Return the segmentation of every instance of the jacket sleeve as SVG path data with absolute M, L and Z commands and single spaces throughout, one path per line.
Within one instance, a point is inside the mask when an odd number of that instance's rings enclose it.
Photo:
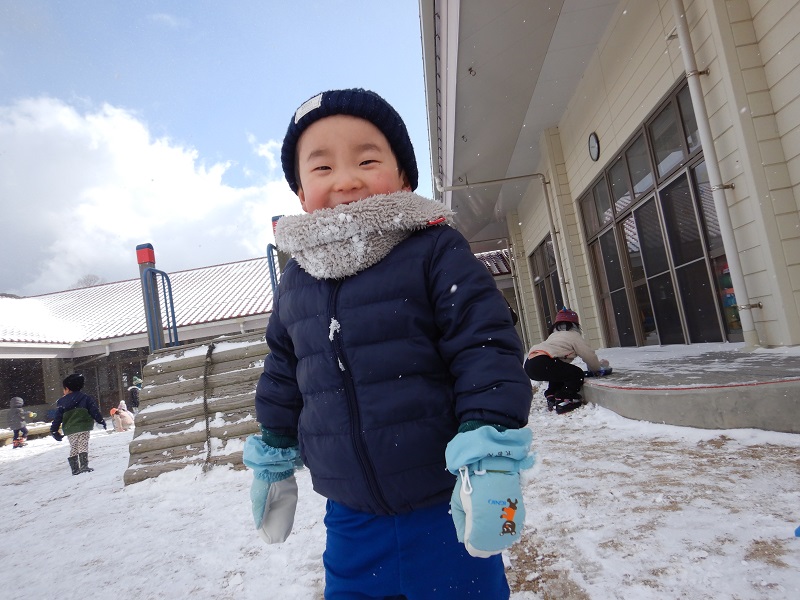
M 97 402 L 93 397 L 89 396 L 87 404 L 88 404 L 88 410 L 93 419 L 99 424 L 104 425 L 105 421 L 100 411 L 99 406 Z
M 455 409 L 459 423 L 478 420 L 511 428 L 520 428 L 527 424 L 532 396 L 531 382 L 523 368 L 523 347 L 512 321 L 508 305 L 485 266 L 475 258 L 466 239 L 459 233 L 449 227 L 439 236 L 431 258 L 429 285 L 437 323 L 442 335 L 439 341 L 439 350 L 448 364 L 454 381 Z
M 586 363 L 588 370 L 595 372 L 601 369 L 600 361 L 595 352 L 584 339 L 580 334 L 577 334 L 578 339 L 575 343 L 575 353 Z
M 57 432 L 61 426 L 63 420 L 64 412 L 64 407 L 61 405 L 57 405 L 55 417 L 51 424 L 50 429 L 51 433 Z
M 297 362 L 292 341 L 280 318 L 280 311 L 276 306 L 270 317 L 266 332 L 266 340 L 270 350 L 264 361 L 264 369 L 257 384 L 255 401 L 257 421 L 276 435 L 296 436 L 299 417 L 302 406 L 302 397 L 300 393 L 296 374 Z

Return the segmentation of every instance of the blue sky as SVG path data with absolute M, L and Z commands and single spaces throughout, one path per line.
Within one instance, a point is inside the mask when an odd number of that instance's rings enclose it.
M 407 123 L 420 167 L 419 194 L 432 195 L 418 8 L 416 1 L 308 0 L 152 1 L 134 0 L 0 0 L 0 200 L 5 218 L 0 221 L 0 238 L 7 258 L 0 262 L 0 292 L 29 295 L 66 289 L 89 273 L 111 281 L 138 277 L 134 246 L 148 241 L 155 246 L 158 268 L 172 271 L 262 256 L 271 238 L 270 216 L 300 211 L 299 204 L 284 181 L 277 161 L 282 138 L 295 107 L 319 91 L 332 88 L 363 87 L 375 90 L 395 106 Z

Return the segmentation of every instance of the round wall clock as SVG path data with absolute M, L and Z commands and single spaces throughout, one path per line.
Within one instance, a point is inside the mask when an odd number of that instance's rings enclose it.
M 597 161 L 599 158 L 600 150 L 599 139 L 595 131 L 589 134 L 588 144 L 589 154 L 592 161 Z

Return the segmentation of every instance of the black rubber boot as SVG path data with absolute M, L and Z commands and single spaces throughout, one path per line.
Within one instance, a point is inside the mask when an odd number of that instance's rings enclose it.
M 81 473 L 79 463 L 78 456 L 71 456 L 67 458 L 72 471 L 72 475 L 77 475 Z
M 78 454 L 78 460 L 80 467 L 80 473 L 91 472 L 94 470 L 88 466 L 88 452 L 82 452 Z
M 563 414 L 569 412 L 578 408 L 582 406 L 582 402 L 581 399 L 568 399 L 558 400 L 555 401 L 559 403 L 555 407 L 557 414 Z

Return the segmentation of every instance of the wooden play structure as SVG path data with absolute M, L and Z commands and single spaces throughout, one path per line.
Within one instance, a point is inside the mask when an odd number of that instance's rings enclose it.
M 127 485 L 190 465 L 202 464 L 205 469 L 218 464 L 229 464 L 242 469 L 242 453 L 244 438 L 259 430 L 254 407 L 255 388 L 263 367 L 263 358 L 269 352 L 263 332 L 224 337 L 213 340 L 157 350 L 151 353 L 143 373 L 143 386 L 140 396 L 140 410 L 136 415 L 134 436 L 129 447 L 130 459 L 123 481 Z

